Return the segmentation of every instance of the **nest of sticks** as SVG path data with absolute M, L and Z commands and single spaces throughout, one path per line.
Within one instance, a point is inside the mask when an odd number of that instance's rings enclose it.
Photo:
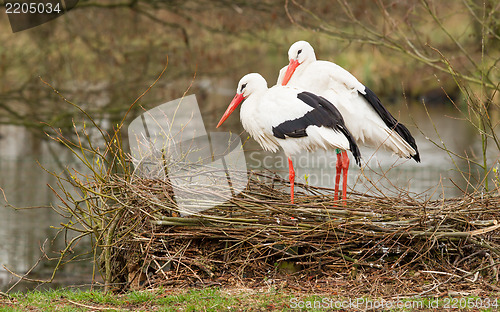
M 304 281 L 326 281 L 328 277 L 352 281 L 351 285 L 362 285 L 366 288 L 373 287 L 373 280 L 360 282 L 369 275 L 377 280 L 396 279 L 409 290 L 425 276 L 432 281 L 431 286 L 420 288 L 421 292 L 435 290 L 445 282 L 476 283 L 480 280 L 495 288 L 500 260 L 500 197 L 468 195 L 457 199 L 417 201 L 406 195 L 398 198 L 372 196 L 351 192 L 343 205 L 339 202 L 334 202 L 332 189 L 300 185 L 301 191 L 297 192 L 295 206 L 289 203 L 288 182 L 277 176 L 249 173 L 249 183 L 244 191 L 223 204 L 190 216 L 180 217 L 172 193 L 172 185 L 167 181 L 138 178 L 128 181 L 115 174 L 106 185 L 114 198 L 105 209 L 124 212 L 119 215 L 111 251 L 112 283 L 123 288 L 137 288 L 162 285 L 186 286 L 221 285 L 246 281 L 256 286 L 271 280 L 281 280 L 291 287 L 305 287 Z

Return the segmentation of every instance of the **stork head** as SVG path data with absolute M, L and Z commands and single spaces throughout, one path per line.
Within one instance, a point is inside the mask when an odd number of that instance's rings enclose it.
M 223 115 L 216 127 L 218 128 L 234 111 L 239 105 L 242 101 L 251 95 L 258 92 L 267 90 L 267 83 L 265 79 L 261 75 L 257 73 L 250 73 L 241 78 L 239 82 L 237 87 L 236 94 Z
M 316 60 L 316 58 L 313 47 L 309 43 L 305 41 L 298 41 L 291 45 L 288 52 L 289 62 L 285 76 L 283 80 L 282 85 L 286 85 L 289 81 L 298 66 L 303 64 L 307 64 Z

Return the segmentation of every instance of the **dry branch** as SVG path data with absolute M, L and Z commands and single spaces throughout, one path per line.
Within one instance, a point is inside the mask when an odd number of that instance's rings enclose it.
M 109 284 L 134 287 L 180 284 L 194 285 L 219 283 L 224 276 L 230 273 L 241 278 L 262 278 L 281 273 L 290 265 L 292 274 L 312 274 L 358 270 L 378 271 L 380 275 L 396 268 L 422 272 L 435 271 L 444 272 L 449 280 L 463 279 L 473 272 L 491 272 L 485 278 L 496 276 L 500 259 L 500 214 L 497 209 L 500 205 L 500 196 L 470 195 L 461 198 L 421 202 L 407 196 L 396 198 L 370 196 L 353 192 L 349 194 L 345 208 L 333 201 L 332 190 L 304 185 L 295 205 L 288 204 L 287 181 L 280 178 L 249 172 L 250 179 L 246 190 L 226 203 L 187 217 L 179 217 L 170 182 L 133 177 L 133 184 L 119 175 L 111 175 L 105 182 L 99 181 L 92 187 L 104 195 L 92 211 L 101 211 L 99 218 L 113 218 L 113 236 L 104 238 L 107 259 L 113 259 L 104 266 Z

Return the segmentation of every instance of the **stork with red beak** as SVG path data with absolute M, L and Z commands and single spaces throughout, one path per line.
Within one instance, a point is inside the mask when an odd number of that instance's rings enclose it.
M 321 96 L 292 87 L 275 86 L 269 89 L 266 81 L 260 74 L 252 73 L 243 77 L 239 82 L 236 94 L 218 124 L 217 128 L 225 121 L 238 106 L 242 102 L 240 117 L 244 129 L 266 150 L 275 152 L 281 147 L 288 158 L 289 166 L 289 176 L 291 188 L 291 202 L 294 203 L 294 182 L 295 174 L 291 158 L 296 153 L 303 150 L 313 151 L 319 148 L 327 150 L 339 149 L 343 151 L 350 150 L 359 166 L 360 164 L 360 152 L 351 134 L 347 129 L 341 114 L 331 103 Z M 343 193 L 343 198 L 345 198 L 347 183 L 347 171 L 344 176 Z
M 278 79 L 277 85 L 297 87 L 320 95 L 332 103 L 341 113 L 348 129 L 358 144 L 362 144 L 378 148 L 380 146 L 402 157 L 411 158 L 420 163 L 420 157 L 415 140 L 408 129 L 402 124 L 398 122 L 384 106 L 374 92 L 362 84 L 349 72 L 332 62 L 316 60 L 315 51 L 307 41 L 298 41 L 293 44 L 288 51 L 289 65 L 281 69 Z M 346 152 L 337 152 L 337 177 L 343 169 L 345 176 L 348 169 L 349 161 Z M 338 189 L 338 183 L 335 184 L 336 194 Z

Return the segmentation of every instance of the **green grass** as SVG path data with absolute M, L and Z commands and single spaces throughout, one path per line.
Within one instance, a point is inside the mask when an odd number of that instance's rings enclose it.
M 272 288 L 265 290 L 237 289 L 206 288 L 189 290 L 183 289 L 159 289 L 147 291 L 132 291 L 125 294 L 107 294 L 99 290 L 86 290 L 64 289 L 37 291 L 33 291 L 26 293 L 13 293 L 10 298 L 0 298 L 0 311 L 165 311 L 314 311 L 337 310 L 342 308 L 341 303 L 348 304 L 350 298 L 342 298 L 316 294 L 298 293 L 291 290 L 276 290 Z M 480 303 L 485 304 L 485 298 L 469 297 L 456 298 L 456 303 L 449 298 L 393 299 L 392 302 L 400 302 L 398 307 L 389 308 L 386 301 L 381 299 L 362 297 L 358 307 L 363 310 L 371 305 L 375 307 L 385 301 L 384 309 L 375 309 L 386 311 L 435 311 L 439 310 L 468 311 L 498 311 L 498 307 L 486 309 L 459 308 L 467 306 L 467 299 L 471 308 Z M 355 297 L 351 299 L 352 305 L 356 301 Z M 352 306 L 347 306 L 347 310 L 353 310 Z M 458 309 L 452 309 L 454 303 Z M 500 298 L 496 297 L 497 302 L 500 303 Z M 413 303 L 414 309 L 403 306 L 411 307 Z
M 276 310 L 276 304 L 279 303 L 278 311 L 286 308 L 289 301 L 286 295 L 271 291 L 260 293 L 238 291 L 234 294 L 217 288 L 208 288 L 199 290 L 182 290 L 160 289 L 152 291 L 134 291 L 121 295 L 107 294 L 99 290 L 82 290 L 66 289 L 35 291 L 24 293 L 13 293 L 10 299 L 4 298 L 0 300 L 0 311 L 89 311 L 94 310 L 115 311 L 235 311 Z

